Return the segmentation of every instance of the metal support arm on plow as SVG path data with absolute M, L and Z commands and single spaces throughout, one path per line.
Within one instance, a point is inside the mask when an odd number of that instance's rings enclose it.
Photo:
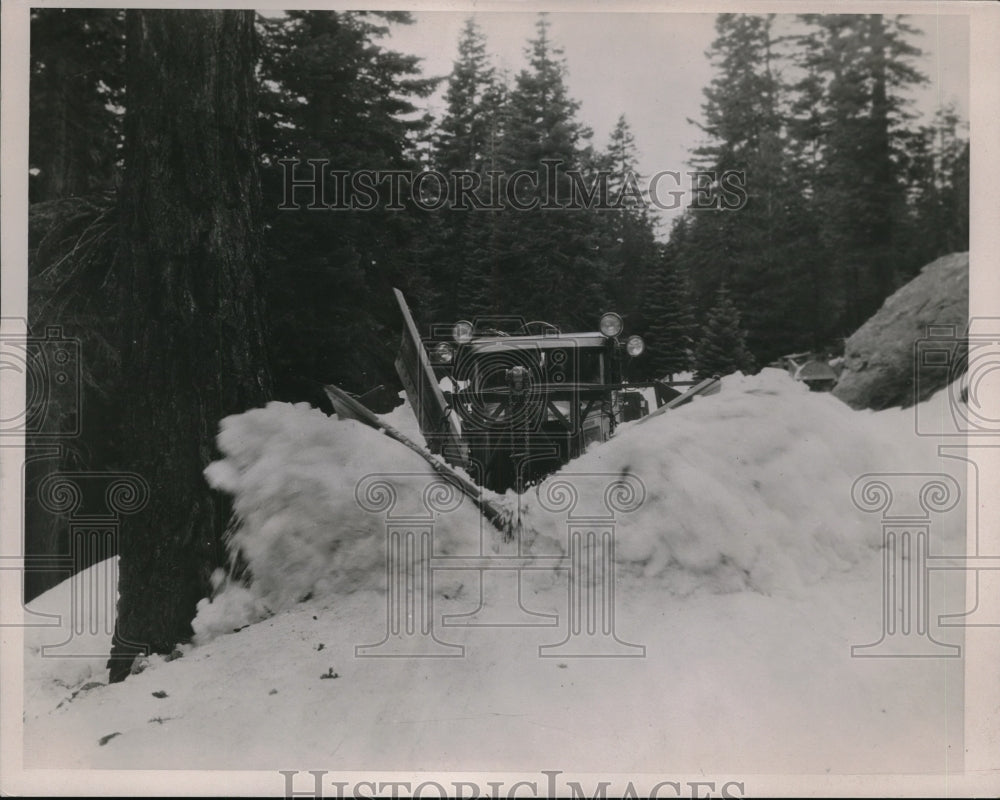
M 512 538 L 518 524 L 509 510 L 503 508 L 484 496 L 483 490 L 440 458 L 433 455 L 393 427 L 387 424 L 353 397 L 334 385 L 325 385 L 324 389 L 338 416 L 343 419 L 353 419 L 383 433 L 419 455 L 440 475 L 455 486 L 472 501 L 490 523 L 505 535 L 508 540 Z
M 713 393 L 713 390 L 717 390 L 720 380 L 719 376 L 705 379 L 694 385 L 687 391 L 674 398 L 646 416 L 635 421 L 635 425 L 643 424 L 649 420 L 688 402 L 695 396 Z

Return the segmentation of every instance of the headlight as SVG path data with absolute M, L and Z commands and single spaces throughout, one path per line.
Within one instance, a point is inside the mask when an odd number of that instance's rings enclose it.
M 463 344 L 472 340 L 474 331 L 473 323 L 465 320 L 460 320 L 453 325 L 452 334 L 453 338 L 458 344 Z
M 623 322 L 621 317 L 617 314 L 613 312 L 603 314 L 600 320 L 600 332 L 607 337 L 614 337 L 620 334 L 623 328 Z
M 446 342 L 440 342 L 435 349 L 435 354 L 439 363 L 450 364 L 453 359 L 453 349 L 451 345 Z
M 637 335 L 634 335 L 629 337 L 626 343 L 626 350 L 629 356 L 635 357 L 641 354 L 644 350 L 644 342 L 641 337 Z

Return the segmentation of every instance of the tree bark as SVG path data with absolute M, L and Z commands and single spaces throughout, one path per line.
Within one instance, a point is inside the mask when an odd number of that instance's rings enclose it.
M 142 513 L 128 520 L 121 542 L 118 617 L 110 667 L 112 680 L 124 679 L 136 654 L 144 650 L 163 653 L 189 637 L 197 602 L 208 593 L 210 575 L 223 558 L 222 536 L 230 513 L 226 503 L 210 491 L 201 472 L 214 457 L 214 439 L 220 418 L 264 403 L 271 391 L 266 358 L 259 178 L 257 160 L 254 14 L 246 11 L 129 11 L 127 15 L 125 174 L 121 196 L 124 238 L 123 297 L 124 324 L 123 371 L 127 381 L 125 458 L 150 485 L 149 503 Z

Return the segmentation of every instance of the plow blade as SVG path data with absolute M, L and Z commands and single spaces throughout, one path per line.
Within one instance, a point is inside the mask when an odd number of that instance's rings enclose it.
M 512 513 L 484 495 L 481 488 L 438 456 L 434 455 L 377 416 L 352 396 L 334 385 L 325 385 L 324 389 L 338 416 L 343 419 L 354 419 L 380 432 L 421 456 L 435 471 L 439 475 L 457 488 L 470 499 L 488 521 L 509 539 L 514 535 L 517 525 Z
M 440 388 L 415 322 L 404 297 L 398 289 L 393 289 L 405 323 L 399 352 L 395 361 L 395 366 L 428 447 L 432 453 L 442 455 L 450 464 L 469 470 L 468 449 L 462 439 L 456 418 L 449 411 L 448 405 Z

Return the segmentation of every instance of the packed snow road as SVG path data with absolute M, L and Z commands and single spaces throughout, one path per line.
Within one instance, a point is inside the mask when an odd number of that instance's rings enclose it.
M 410 506 L 434 475 L 420 458 L 358 423 L 337 421 L 307 407 L 275 404 L 224 421 L 218 443 L 224 457 L 205 472 L 214 487 L 232 493 L 241 524 L 233 539 L 254 578 L 249 587 L 220 575 L 216 596 L 199 607 L 196 642 L 171 661 L 158 657 L 122 684 L 105 686 L 103 662 L 39 658 L 41 644 L 60 640 L 56 629 L 33 629 L 28 636 L 25 673 L 26 765 L 67 767 L 382 770 L 519 770 L 866 773 L 959 771 L 962 767 L 962 659 L 852 659 L 851 646 L 875 642 L 882 633 L 882 532 L 878 516 L 857 509 L 850 498 L 853 482 L 868 472 L 960 472 L 913 432 L 913 411 L 859 412 L 791 381 L 782 371 L 766 370 L 757 376 L 725 378 L 722 392 L 620 433 L 521 497 L 525 538 L 514 551 L 489 531 L 466 503 L 434 514 L 431 558 L 421 557 Z M 613 484 L 640 487 L 613 524 L 613 614 L 604 613 L 611 563 L 596 571 L 603 550 L 570 551 L 573 510 L 606 498 L 595 489 Z M 411 532 L 391 541 L 415 543 L 416 574 L 434 576 L 423 606 L 394 606 L 385 588 L 395 573 L 386 556 L 386 524 L 406 518 Z M 420 626 L 425 610 L 444 658 L 359 658 L 358 646 L 398 643 Z M 590 620 L 612 628 L 623 658 L 584 658 L 578 652 L 538 649 L 565 641 L 575 621 L 584 634 Z M 937 614 L 964 609 L 960 574 L 931 583 L 931 620 L 937 640 L 960 645 L 960 628 L 937 628 Z M 964 509 L 960 507 L 934 520 L 932 551 L 954 553 L 964 548 Z M 65 584 L 31 604 L 54 613 L 68 604 Z M 546 569 L 496 569 L 495 556 L 507 553 Z M 584 562 L 591 565 L 572 591 L 568 575 Z

